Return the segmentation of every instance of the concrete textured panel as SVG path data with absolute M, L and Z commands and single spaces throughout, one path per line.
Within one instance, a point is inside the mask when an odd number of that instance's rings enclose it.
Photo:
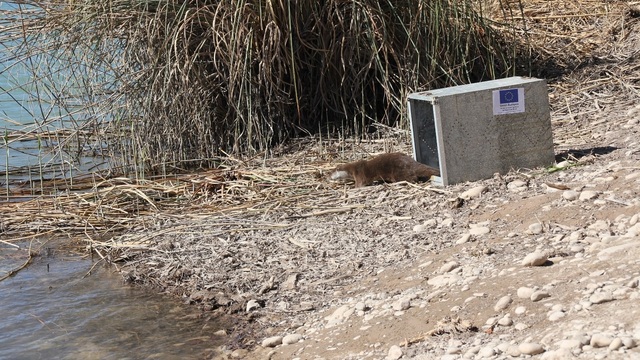
M 495 173 L 505 173 L 513 169 L 532 168 L 554 164 L 554 153 L 546 82 L 540 79 L 513 77 L 503 79 L 453 87 L 412 94 L 409 97 L 409 112 L 413 137 L 414 155 L 417 161 L 440 168 L 441 176 L 439 180 L 444 185 L 489 178 Z M 525 112 L 494 115 L 493 106 L 493 91 L 498 90 L 524 88 Z

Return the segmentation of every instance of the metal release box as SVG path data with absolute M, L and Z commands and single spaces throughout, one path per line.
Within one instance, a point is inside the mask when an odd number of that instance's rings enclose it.
M 512 169 L 531 168 L 554 164 L 554 151 L 546 80 L 521 77 L 508 78 L 409 94 L 408 107 L 411 126 L 414 156 L 417 161 L 440 169 L 441 176 L 435 182 L 446 185 L 489 178 L 495 173 L 506 173 Z

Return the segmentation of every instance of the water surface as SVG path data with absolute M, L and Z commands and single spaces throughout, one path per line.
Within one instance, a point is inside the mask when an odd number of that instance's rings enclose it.
M 67 252 L 51 250 L 40 250 L 43 255 L 34 258 L 33 263 L 13 276 L 0 282 L 0 359 L 203 359 L 216 357 L 216 350 L 222 340 L 214 334 L 219 329 L 216 319 L 202 319 L 199 311 L 194 307 L 182 304 L 175 299 L 122 283 L 121 275 L 115 274 L 112 267 L 98 265 L 86 276 L 93 264 L 91 260 Z M 28 243 L 20 244 L 20 250 L 0 242 L 0 277 L 27 260 Z

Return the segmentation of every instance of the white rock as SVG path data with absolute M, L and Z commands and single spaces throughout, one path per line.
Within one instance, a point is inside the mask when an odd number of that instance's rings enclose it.
M 511 296 L 507 295 L 499 299 L 495 306 L 494 305 L 494 310 L 497 312 L 504 310 L 509 307 L 513 300 L 512 300 Z
M 406 310 L 410 308 L 410 301 L 407 299 L 401 299 L 397 301 L 392 306 L 395 311 L 402 311 Z
M 427 281 L 428 284 L 437 288 L 438 287 L 446 286 L 455 284 L 462 280 L 463 279 L 459 276 L 455 274 L 451 273 L 447 273 L 445 274 L 439 275 L 432 278 Z
M 282 336 L 273 336 L 263 340 L 261 344 L 263 348 L 264 347 L 274 347 L 282 344 L 283 338 Z
M 260 308 L 260 304 L 256 300 L 252 299 L 248 301 L 246 305 L 246 312 L 249 312 L 256 309 Z
M 487 188 L 488 187 L 480 185 L 482 186 L 477 186 L 462 193 L 459 197 L 465 200 L 468 200 L 479 196 L 487 190 Z
M 519 287 L 517 291 L 517 296 L 520 298 L 530 298 L 534 291 L 534 289 L 533 288 L 525 287 Z
M 597 292 L 590 296 L 589 301 L 594 304 L 599 304 L 615 300 L 610 292 L 601 291 L 603 292 Z
M 515 314 L 520 315 L 524 314 L 526 311 L 526 307 L 522 306 L 519 306 L 514 310 Z
M 536 343 L 526 342 L 522 343 L 518 346 L 518 350 L 523 354 L 528 355 L 536 355 L 544 352 L 545 351 L 541 344 Z
M 541 252 L 536 251 L 527 255 L 522 261 L 522 265 L 525 266 L 540 266 L 546 263 L 547 259 L 548 261 L 547 255 Z
M 481 358 L 487 358 L 491 357 L 495 355 L 495 351 L 493 347 L 491 346 L 486 346 L 481 348 L 477 355 Z
M 617 350 L 623 346 L 623 344 L 622 339 L 618 338 L 616 338 L 612 340 L 608 347 L 611 350 Z
M 624 345 L 627 349 L 631 349 L 636 347 L 636 341 L 632 338 L 625 338 L 622 340 Z
M 413 231 L 417 233 L 423 232 L 427 230 L 428 227 L 422 224 L 418 224 L 413 227 Z
M 577 349 L 582 347 L 582 344 L 580 340 L 576 339 L 565 339 L 560 341 L 556 344 L 561 348 L 566 349 Z
M 553 322 L 561 319 L 566 316 L 566 313 L 562 311 L 554 311 L 549 315 L 548 319 Z
M 529 224 L 528 229 L 529 233 L 532 234 L 536 235 L 542 233 L 543 229 L 542 224 L 538 223 L 534 223 L 530 225 Z
M 506 354 L 512 357 L 520 357 L 521 353 L 517 346 L 515 345 L 511 345 L 507 348 L 506 353 Z
M 536 302 L 542 300 L 542 299 L 550 297 L 550 294 L 547 292 L 543 290 L 538 290 L 533 293 L 530 298 L 532 300 L 530 301 Z
M 563 192 L 562 196 L 565 200 L 572 201 L 578 199 L 578 194 L 576 191 L 572 190 L 567 190 Z
M 401 348 L 399 346 L 395 345 L 394 345 L 390 347 L 388 352 L 387 359 L 391 360 L 395 360 L 399 359 L 403 356 L 403 352 Z
M 590 342 L 590 346 L 597 348 L 607 347 L 612 343 L 613 339 L 605 335 L 601 334 L 594 334 L 591 338 Z
M 301 339 L 302 341 L 303 336 L 299 334 L 288 334 L 282 338 L 282 344 L 284 345 L 288 345 L 298 343 Z
M 459 263 L 455 261 L 450 261 L 443 265 L 440 269 L 440 273 L 447 273 L 453 270 L 459 266 Z
M 521 331 L 526 329 L 530 327 L 527 324 L 523 323 L 518 323 L 513 327 L 517 330 Z
M 480 226 L 478 227 L 474 227 L 469 230 L 469 233 L 472 235 L 482 235 L 486 234 L 490 232 L 490 230 L 488 227 L 484 227 Z
M 463 244 L 468 242 L 471 238 L 471 234 L 469 233 L 465 234 L 463 234 L 456 242 L 456 244 Z
M 580 193 L 579 198 L 580 201 L 585 201 L 594 199 L 598 196 L 598 192 L 590 190 L 585 190 Z
M 502 326 L 509 326 L 513 325 L 513 321 L 509 315 L 505 316 L 499 320 L 498 319 L 498 324 Z

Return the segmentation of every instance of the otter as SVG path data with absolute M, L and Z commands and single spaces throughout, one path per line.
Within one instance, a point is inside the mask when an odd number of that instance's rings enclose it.
M 362 160 L 337 166 L 330 176 L 330 180 L 354 180 L 356 187 L 367 186 L 379 181 L 386 182 L 396 182 L 405 181 L 409 182 L 426 181 L 430 180 L 431 176 L 439 176 L 439 170 L 416 161 L 411 157 L 402 153 L 389 153 L 379 155 L 368 160 Z

